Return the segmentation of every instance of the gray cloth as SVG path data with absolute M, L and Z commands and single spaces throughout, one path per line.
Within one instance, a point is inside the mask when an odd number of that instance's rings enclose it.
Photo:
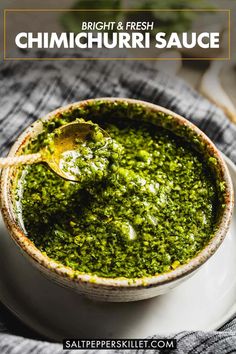
M 8 62 L 1 66 L 0 73 L 1 84 L 0 89 L 1 108 L 0 113 L 0 155 L 6 154 L 9 148 L 21 131 L 32 122 L 50 111 L 56 108 L 81 99 L 110 96 L 136 98 L 152 102 L 168 108 L 186 117 L 197 125 L 216 143 L 217 147 L 236 163 L 236 127 L 232 125 L 220 110 L 206 100 L 180 80 L 159 72 L 150 64 L 142 62 L 85 61 L 79 62 Z M 171 353 L 236 353 L 236 319 L 233 319 L 218 331 L 206 332 L 183 332 L 172 335 L 166 334 L 167 337 L 175 337 L 178 342 L 178 349 Z M 14 329 L 14 319 L 11 320 L 11 327 L 5 320 L 0 307 L 0 353 L 20 353 L 69 353 L 62 350 L 61 344 L 53 344 L 43 341 L 25 338 L 28 334 L 25 330 L 22 335 L 19 329 L 17 335 L 13 335 Z

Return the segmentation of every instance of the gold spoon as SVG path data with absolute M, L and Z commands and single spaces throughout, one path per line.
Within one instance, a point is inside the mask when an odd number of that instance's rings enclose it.
M 12 157 L 0 158 L 0 168 L 4 168 L 17 165 L 28 164 L 32 164 L 38 162 L 43 162 L 47 163 L 52 170 L 61 177 L 73 181 L 78 181 L 80 176 L 72 175 L 61 169 L 60 162 L 62 158 L 62 154 L 67 151 L 72 151 L 78 148 L 78 139 L 82 141 L 88 140 L 93 132 L 96 125 L 92 123 L 84 122 L 72 122 L 61 127 L 57 129 L 54 139 L 54 148 L 52 153 L 49 153 L 46 148 L 42 149 L 39 153 L 17 156 Z M 108 133 L 99 127 L 104 137 L 109 137 Z

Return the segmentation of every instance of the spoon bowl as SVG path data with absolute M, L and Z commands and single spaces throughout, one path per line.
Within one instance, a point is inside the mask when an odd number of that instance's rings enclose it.
M 45 154 L 44 162 L 46 162 L 53 171 L 63 178 L 72 181 L 79 181 L 79 174 L 72 174 L 66 171 L 62 168 L 61 161 L 63 158 L 63 154 L 68 151 L 73 151 L 78 149 L 78 141 L 83 142 L 90 139 L 97 125 L 89 122 L 72 122 L 61 127 L 57 129 L 54 140 L 54 151 L 50 154 Z M 108 133 L 99 127 L 99 129 L 102 133 L 104 137 L 109 137 Z
M 4 168 L 17 165 L 26 164 L 32 164 L 38 162 L 43 162 L 47 163 L 50 168 L 58 175 L 63 178 L 67 180 L 74 181 L 80 181 L 80 177 L 79 174 L 72 174 L 64 169 L 63 168 L 63 164 L 61 163 L 64 158 L 63 154 L 66 152 L 70 152 L 73 153 L 77 148 L 78 150 L 79 143 L 82 144 L 90 139 L 95 131 L 95 128 L 99 130 L 104 138 L 109 138 L 109 134 L 97 125 L 91 122 L 73 122 L 62 126 L 56 130 L 55 135 L 53 141 L 53 151 L 49 151 L 48 147 L 46 147 L 41 151 L 37 153 L 5 158 L 0 158 L 0 168 Z

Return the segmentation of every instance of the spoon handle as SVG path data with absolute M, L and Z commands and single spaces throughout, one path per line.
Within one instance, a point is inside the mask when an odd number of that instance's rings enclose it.
M 4 168 L 16 165 L 26 164 L 30 164 L 41 161 L 42 159 L 42 157 L 40 153 L 34 153 L 36 154 L 31 154 L 18 156 L 2 158 L 0 158 L 0 168 Z

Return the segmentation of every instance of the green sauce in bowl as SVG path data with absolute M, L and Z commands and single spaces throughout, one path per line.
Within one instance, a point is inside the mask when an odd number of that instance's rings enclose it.
M 168 272 L 190 261 L 207 244 L 214 234 L 219 206 L 219 188 L 209 165 L 214 163 L 214 158 L 206 159 L 187 142 L 164 127 L 157 127 L 151 122 L 145 122 L 138 119 L 122 119 L 118 116 L 114 118 L 105 114 L 101 117 L 95 110 L 87 115 L 82 111 L 69 112 L 45 124 L 44 131 L 28 145 L 26 152 L 34 152 L 46 145 L 56 127 L 81 117 L 98 122 L 107 132 L 118 149 L 113 152 L 113 157 L 106 166 L 106 172 L 98 178 L 90 179 L 89 183 L 81 183 L 65 181 L 52 172 L 45 164 L 41 163 L 25 167 L 20 171 L 16 190 L 17 208 L 21 215 L 27 235 L 40 251 L 58 262 L 79 272 L 111 278 L 121 277 L 132 278 L 139 278 Z

